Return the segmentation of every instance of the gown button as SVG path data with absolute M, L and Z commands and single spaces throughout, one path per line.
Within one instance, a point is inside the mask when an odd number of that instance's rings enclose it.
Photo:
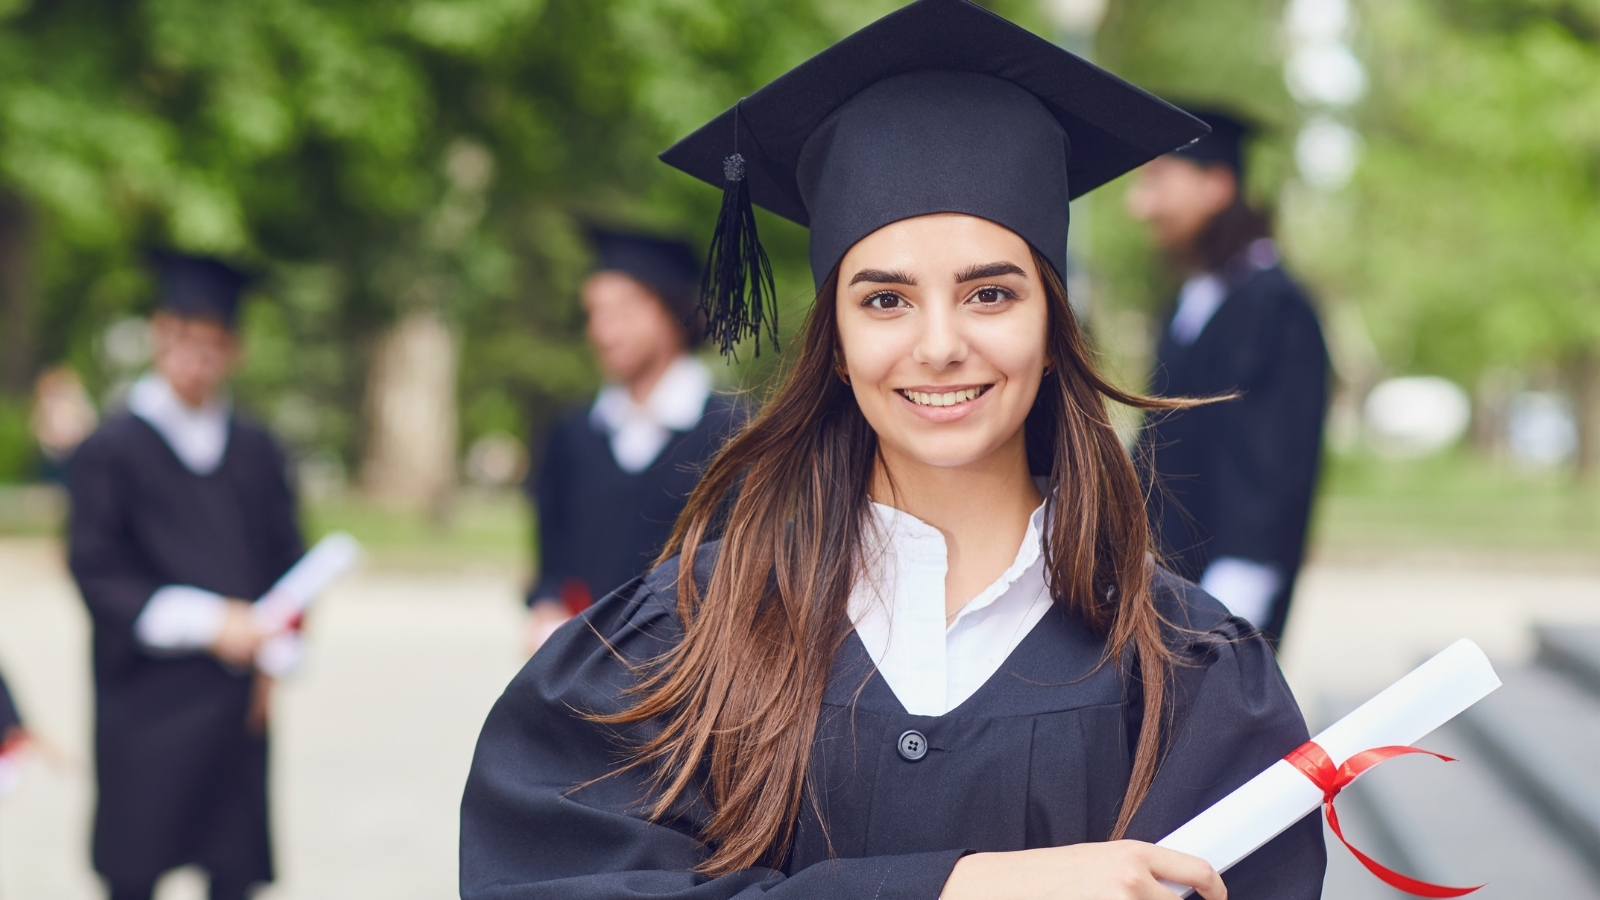
M 923 734 L 915 730 L 908 730 L 900 735 L 897 744 L 898 753 L 906 760 L 914 762 L 920 760 L 926 755 L 928 748 L 927 740 Z

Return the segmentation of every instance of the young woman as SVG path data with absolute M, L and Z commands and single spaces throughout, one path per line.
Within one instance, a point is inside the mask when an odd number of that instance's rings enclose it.
M 461 885 L 468 900 L 782 897 L 931 900 L 1173 898 L 1161 881 L 1194 888 L 1203 898 L 1317 898 L 1325 861 L 1320 826 L 1312 816 L 1221 877 L 1203 861 L 1150 845 L 1307 739 L 1303 721 L 1265 643 L 1249 625 L 1153 562 L 1137 477 L 1110 424 L 1104 404 L 1171 405 L 1123 394 L 1098 377 L 1062 285 L 1069 199 L 1204 132 L 1187 116 L 963 0 L 920 0 L 836 45 L 749 98 L 666 154 L 665 160 L 727 189 L 709 291 L 711 331 L 760 323 L 763 265 L 746 200 L 809 225 L 818 296 L 791 366 L 761 412 L 709 466 L 657 568 L 563 627 L 512 684 L 487 719 L 463 801 Z

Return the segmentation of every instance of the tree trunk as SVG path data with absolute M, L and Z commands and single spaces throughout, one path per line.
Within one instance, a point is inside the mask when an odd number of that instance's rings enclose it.
M 1592 347 L 1585 347 L 1572 359 L 1571 374 L 1577 433 L 1577 451 L 1576 468 L 1580 482 L 1593 483 L 1600 472 L 1600 357 Z
M 34 221 L 31 211 L 22 198 L 8 192 L 0 193 L 0 394 L 20 399 L 30 394 L 36 358 L 35 304 L 33 270 Z
M 456 390 L 456 341 L 438 313 L 426 310 L 406 313 L 375 346 L 367 387 L 368 438 L 361 479 L 368 494 L 388 507 L 426 512 L 438 520 L 447 511 L 455 480 L 457 429 Z

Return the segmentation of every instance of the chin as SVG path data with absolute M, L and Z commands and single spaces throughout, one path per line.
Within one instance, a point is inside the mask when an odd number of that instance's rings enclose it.
M 938 439 L 930 440 L 913 438 L 909 441 L 895 442 L 895 451 L 901 456 L 919 465 L 935 468 L 960 468 L 980 462 L 1000 449 L 1000 443 L 966 439 Z

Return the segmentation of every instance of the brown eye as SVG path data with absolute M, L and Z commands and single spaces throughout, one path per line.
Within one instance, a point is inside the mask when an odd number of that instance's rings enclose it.
M 862 306 L 869 308 L 883 310 L 893 309 L 905 305 L 903 298 L 893 292 L 881 292 L 869 296 L 863 300 Z
M 1006 300 L 1013 299 L 1015 295 L 1005 289 L 998 287 L 985 287 L 976 292 L 971 299 L 982 305 L 996 305 Z

